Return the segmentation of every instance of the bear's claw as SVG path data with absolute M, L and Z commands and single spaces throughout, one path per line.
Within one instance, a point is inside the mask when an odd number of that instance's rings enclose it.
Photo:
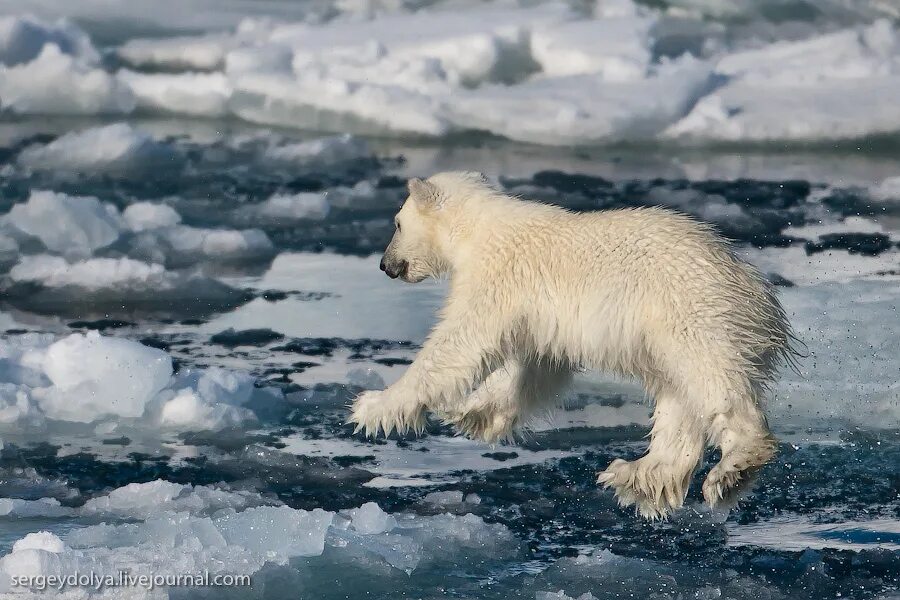
M 365 436 L 375 438 L 381 431 L 386 438 L 395 430 L 400 434 L 405 434 L 411 431 L 417 434 L 424 432 L 426 420 L 424 411 L 420 405 L 397 400 L 387 391 L 367 391 L 359 395 L 354 401 L 351 414 L 348 423 L 355 423 L 354 434 L 363 431 Z

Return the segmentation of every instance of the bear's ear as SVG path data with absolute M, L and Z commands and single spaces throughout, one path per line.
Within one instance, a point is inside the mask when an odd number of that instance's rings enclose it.
M 416 178 L 411 178 L 408 182 L 409 197 L 418 202 L 421 206 L 435 209 L 440 208 L 441 202 L 441 195 L 439 189 L 433 183 Z

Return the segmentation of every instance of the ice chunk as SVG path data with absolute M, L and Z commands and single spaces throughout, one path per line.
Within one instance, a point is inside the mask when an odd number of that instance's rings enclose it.
M 541 66 L 544 74 L 552 76 L 580 75 L 590 73 L 597 74 L 603 81 L 625 81 L 643 79 L 646 75 L 652 60 L 649 31 L 655 19 L 631 17 L 572 21 L 547 27 L 537 27 L 531 37 L 531 50 L 535 59 Z
M 140 73 L 124 70 L 118 73 L 118 78 L 130 88 L 136 99 L 138 108 L 156 112 L 164 112 L 211 117 L 224 116 L 228 111 L 228 102 L 232 90 L 228 80 L 222 73 Z
M 634 81 L 608 82 L 594 75 L 539 79 L 511 87 L 486 87 L 461 93 L 452 107 L 454 121 L 459 125 L 488 131 L 517 140 L 550 145 L 562 145 L 574 143 L 603 142 L 620 139 L 651 138 L 684 113 L 709 86 L 709 69 L 704 65 L 689 58 L 662 69 L 655 75 Z
M 169 145 L 155 141 L 149 134 L 135 129 L 129 124 L 118 123 L 105 126 L 67 133 L 48 144 L 26 148 L 17 159 L 20 164 L 34 170 L 60 171 L 82 173 L 129 173 L 152 172 L 182 166 L 182 157 Z
M 41 418 L 39 411 L 30 398 L 26 390 L 14 384 L 8 383 L 0 383 L 0 428 L 5 425 L 16 424 L 23 422 L 27 419 L 39 422 Z
M 163 404 L 160 417 L 160 421 L 163 426 L 180 429 L 213 430 L 242 425 L 256 420 L 254 413 L 249 410 L 208 400 L 194 390 L 187 388 L 176 391 L 173 396 Z
M 900 200 L 900 176 L 896 176 L 887 178 L 869 189 L 869 193 L 871 197 L 879 201 Z
M 77 197 L 49 191 L 33 191 L 26 203 L 14 205 L 9 213 L 3 218 L 11 225 L 22 232 L 39 238 L 47 249 L 71 257 L 87 257 L 98 249 L 109 245 L 118 239 L 121 229 L 121 224 L 117 211 L 108 205 L 103 205 L 96 197 Z
M 202 261 L 217 263 L 250 263 L 270 260 L 275 255 L 275 249 L 267 235 L 259 229 L 236 230 L 220 229 L 205 229 L 182 225 L 168 227 L 144 231 L 137 234 L 129 243 L 131 249 L 129 255 L 156 262 L 163 262 L 171 268 L 190 266 Z
M 392 516 L 383 511 L 375 502 L 367 502 L 357 509 L 347 511 L 351 515 L 352 523 L 352 527 L 358 532 L 365 535 L 378 534 L 390 531 L 397 526 L 397 520 Z
M 40 20 L 32 16 L 0 16 L 0 63 L 11 66 L 29 62 L 36 58 L 47 45 L 53 45 L 66 54 L 78 56 L 89 62 L 99 61 L 99 56 L 91 43 L 89 38 L 81 29 L 64 19 L 52 23 Z
M 171 278 L 162 265 L 146 263 L 127 258 L 96 258 L 70 263 L 60 257 L 46 255 L 24 256 L 10 271 L 10 278 L 16 282 L 34 282 L 50 288 L 58 288 L 72 286 L 88 290 L 98 290 L 122 286 L 134 289 L 157 289 L 171 286 Z
M 597 600 L 589 591 L 576 597 L 567 596 L 563 590 L 559 590 L 558 592 L 536 592 L 535 596 L 536 600 Z
M 266 150 L 265 159 L 305 166 L 331 167 L 336 163 L 343 163 L 370 157 L 372 156 L 367 144 L 362 140 L 348 134 L 311 140 L 293 144 L 273 147 Z
M 265 220 L 321 220 L 328 216 L 330 205 L 324 193 L 307 192 L 290 195 L 274 195 L 264 202 L 254 207 L 255 214 Z
M 313 556 L 321 554 L 324 550 L 326 532 L 333 519 L 333 514 L 316 508 L 312 511 L 296 510 L 285 506 L 250 508 L 240 513 L 223 516 L 215 521 L 215 525 L 227 543 L 238 545 L 252 552 L 269 557 L 276 562 L 284 563 L 288 557 L 299 556 Z
M 349 384 L 358 387 L 369 390 L 375 390 L 384 389 L 385 385 L 384 379 L 372 368 L 363 368 L 360 367 L 349 370 L 347 374 L 347 380 Z
M 159 418 L 163 426 L 181 429 L 216 430 L 231 426 L 239 426 L 256 420 L 255 414 L 244 406 L 250 401 L 255 391 L 254 378 L 250 375 L 228 371 L 220 368 L 213 367 L 205 370 L 185 370 L 177 375 L 161 398 L 163 402 Z
M 200 485 L 178 484 L 162 480 L 156 480 L 148 483 L 134 483 L 112 490 L 109 494 L 88 500 L 78 511 L 83 515 L 97 515 L 129 519 L 147 519 L 162 512 L 183 512 L 198 516 L 208 516 L 223 510 L 238 510 L 270 503 L 258 495 L 247 492 L 233 492 Z
M 36 500 L 32 500 L 0 498 L 0 516 L 23 518 L 37 518 L 41 517 L 52 518 L 70 516 L 74 513 L 73 509 L 61 506 L 59 501 L 53 498 L 43 498 Z
M 181 217 L 174 209 L 167 205 L 149 202 L 137 202 L 126 207 L 122 214 L 123 219 L 129 228 L 133 231 L 138 232 L 146 230 L 177 225 L 181 222 Z
M 0 65 L 0 94 L 3 109 L 18 114 L 68 114 L 85 115 L 130 113 L 135 107 L 135 99 L 129 88 L 101 69 L 64 53 L 54 44 L 45 45 L 38 57 L 27 63 L 9 67 Z
M 223 65 L 226 50 L 235 45 L 230 37 L 218 34 L 193 37 L 169 37 L 161 39 L 132 39 L 120 46 L 115 52 L 125 63 L 138 67 L 164 67 L 170 70 L 194 69 L 206 71 L 215 69 Z
M 123 338 L 101 337 L 96 331 L 87 334 L 73 334 L 54 343 L 46 351 L 43 361 L 43 371 L 54 385 L 50 389 L 35 391 L 39 406 L 49 418 L 79 422 L 89 422 L 108 414 L 126 417 L 140 417 L 148 402 L 167 385 L 172 373 L 172 361 L 166 353 Z
M 40 532 L 29 533 L 23 538 L 15 542 L 13 546 L 13 552 L 21 552 L 27 550 L 39 550 L 52 553 L 60 553 L 64 552 L 66 548 L 64 543 L 59 537 L 52 533 L 47 531 L 38 531 Z
M 900 112 L 894 104 L 880 102 L 881 98 L 895 95 L 900 87 L 900 43 L 895 29 L 887 21 L 879 21 L 861 30 L 851 29 L 816 36 L 800 41 L 780 42 L 724 56 L 716 66 L 716 72 L 728 78 L 727 84 L 702 98 L 689 114 L 666 130 L 663 136 L 737 141 L 742 140 L 809 140 L 854 138 L 895 131 L 900 127 Z
M 462 503 L 464 498 L 463 492 L 454 490 L 454 491 L 431 492 L 424 497 L 424 502 L 437 505 L 449 505 Z

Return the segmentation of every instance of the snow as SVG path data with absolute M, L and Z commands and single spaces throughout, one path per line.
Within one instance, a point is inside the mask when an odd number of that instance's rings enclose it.
M 126 173 L 157 172 L 162 169 L 181 166 L 181 158 L 170 146 L 156 141 L 148 134 L 125 123 L 115 124 L 68 133 L 45 145 L 33 146 L 25 149 L 17 159 L 20 164 L 33 170 L 101 173 Z
M 38 190 L 32 192 L 27 202 L 23 204 L 16 204 L 4 218 L 6 222 L 23 233 L 39 238 L 47 249 L 66 256 L 83 258 L 89 256 L 98 249 L 109 245 L 119 237 L 120 224 L 117 212 L 112 206 L 102 204 L 96 197 L 77 197 L 55 192 Z

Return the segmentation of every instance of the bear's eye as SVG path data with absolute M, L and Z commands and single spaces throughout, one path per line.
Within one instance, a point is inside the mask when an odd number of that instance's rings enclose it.
M 399 232 L 401 231 L 401 225 L 399 221 L 397 221 L 399 220 L 395 221 L 396 230 Z

